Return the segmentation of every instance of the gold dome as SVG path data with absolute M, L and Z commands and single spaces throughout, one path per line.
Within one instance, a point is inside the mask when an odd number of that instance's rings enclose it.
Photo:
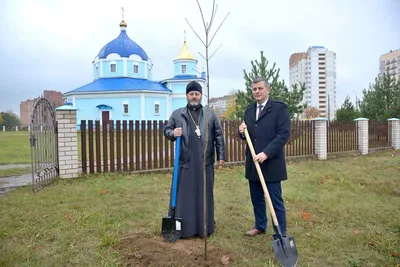
M 184 42 L 183 46 L 179 55 L 175 60 L 196 60 L 189 50 L 187 45 L 186 42 L 186 29 L 184 32 Z
M 185 40 L 183 46 L 179 55 L 175 60 L 196 60 L 192 54 L 189 50 L 187 45 L 186 42 Z
M 127 24 L 123 19 L 120 24 L 120 27 L 127 27 Z

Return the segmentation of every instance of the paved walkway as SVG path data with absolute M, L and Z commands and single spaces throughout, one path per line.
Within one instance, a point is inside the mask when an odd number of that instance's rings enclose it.
M 30 174 L 26 174 L 18 176 L 13 176 L 4 178 L 0 178 L 0 188 L 10 188 L 17 187 L 21 186 L 28 185 L 32 184 L 32 174 L 28 173 Z
M 4 177 L 6 178 L 0 178 L 0 197 L 4 196 L 5 193 L 10 189 L 22 186 L 31 185 L 32 183 L 32 173 L 27 173 L 29 174 L 25 174 L 16 176 Z M 32 165 L 30 164 L 9 164 L 7 165 L 0 165 L 0 170 L 3 170 L 17 168 L 24 168 L 29 167 Z

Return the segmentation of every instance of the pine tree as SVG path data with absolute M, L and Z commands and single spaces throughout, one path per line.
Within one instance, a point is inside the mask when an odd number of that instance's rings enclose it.
M 297 115 L 302 113 L 306 106 L 307 105 L 302 103 L 304 92 L 306 88 L 304 84 L 296 84 L 289 90 L 284 80 L 280 81 L 279 78 L 280 69 L 276 67 L 276 63 L 274 63 L 270 69 L 268 66 L 269 62 L 267 60 L 262 51 L 260 61 L 256 60 L 251 62 L 252 67 L 250 72 L 244 71 L 245 86 L 246 88 L 244 91 L 240 90 L 236 93 L 236 105 L 235 118 L 244 118 L 244 111 L 248 105 L 255 102 L 253 98 L 252 89 L 251 85 L 253 80 L 258 77 L 261 77 L 268 80 L 271 86 L 270 97 L 271 99 L 283 101 L 288 105 L 289 112 L 292 119 Z
M 350 122 L 359 117 L 359 114 L 355 109 L 353 105 L 350 101 L 350 100 L 349 96 L 347 96 L 344 102 L 341 107 L 341 108 L 336 111 L 336 116 L 335 120 L 341 122 Z
M 381 77 L 377 77 L 375 80 L 375 83 L 371 83 L 368 90 L 363 89 L 363 98 L 361 102 L 360 107 L 361 115 L 371 120 L 375 120 L 379 121 L 386 120 L 393 117 L 398 118 L 400 117 L 400 80 L 396 81 L 395 77 L 393 77 L 389 74 L 385 74 Z

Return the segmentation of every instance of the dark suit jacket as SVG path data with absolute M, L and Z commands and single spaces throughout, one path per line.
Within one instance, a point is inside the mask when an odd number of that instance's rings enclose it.
M 257 153 L 264 152 L 269 158 L 260 165 L 264 178 L 266 182 L 281 181 L 287 179 L 287 172 L 284 151 L 284 146 L 290 137 L 290 117 L 287 105 L 283 102 L 269 99 L 257 121 L 256 118 L 256 113 L 257 103 L 249 105 L 246 109 L 244 115 L 244 122 L 246 123 L 249 135 L 252 141 L 256 155 Z M 258 174 L 250 151 L 247 145 L 246 151 L 245 176 L 247 179 L 257 181 L 259 180 Z M 246 139 L 244 135 L 239 134 L 241 139 L 245 140 Z

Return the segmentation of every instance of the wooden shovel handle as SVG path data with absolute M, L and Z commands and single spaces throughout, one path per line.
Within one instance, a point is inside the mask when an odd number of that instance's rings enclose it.
M 263 189 L 266 200 L 275 226 L 278 227 L 279 227 L 278 221 L 276 216 L 270 196 L 266 186 L 264 178 L 260 167 L 259 162 L 254 162 L 254 159 L 253 161 L 255 164 Z M 249 135 L 247 129 L 244 129 L 245 137 L 253 158 L 256 156 L 255 151 L 253 146 Z

